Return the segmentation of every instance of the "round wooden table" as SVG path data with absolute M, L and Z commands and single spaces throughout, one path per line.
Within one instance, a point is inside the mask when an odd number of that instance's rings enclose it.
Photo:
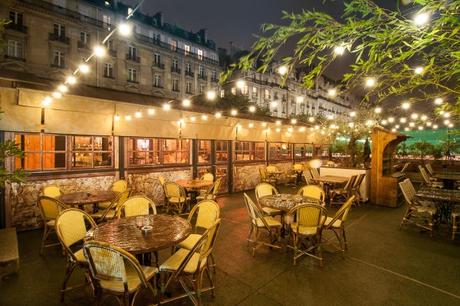
M 192 228 L 190 223 L 186 220 L 177 216 L 165 215 L 150 215 L 146 217 L 150 218 L 150 224 L 154 228 L 146 233 L 136 226 L 136 217 L 131 217 L 111 220 L 97 227 L 89 237 L 95 240 L 112 244 L 121 248 L 135 255 L 139 255 L 154 252 L 155 254 L 160 250 L 172 247 L 184 240 L 190 235 Z M 155 260 L 158 261 L 157 255 Z
M 95 204 L 103 202 L 109 202 L 116 198 L 116 193 L 112 191 L 94 191 L 92 192 L 76 192 L 64 194 L 58 197 L 58 200 L 69 206 L 78 206 L 81 210 L 84 205 Z
M 189 193 L 191 197 L 191 201 L 194 205 L 196 203 L 196 199 L 197 195 L 199 192 L 199 190 L 206 189 L 210 187 L 214 184 L 214 182 L 206 180 L 198 179 L 193 179 L 191 180 L 177 180 L 176 183 L 181 186 L 185 188 L 187 193 Z
M 295 194 L 279 194 L 275 195 L 271 195 L 262 197 L 259 200 L 260 205 L 263 206 L 280 210 L 286 213 L 288 212 L 297 205 L 304 203 L 313 203 L 317 204 L 318 200 L 310 198 Z

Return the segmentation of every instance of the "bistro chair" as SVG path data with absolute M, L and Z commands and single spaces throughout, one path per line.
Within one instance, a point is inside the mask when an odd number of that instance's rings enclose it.
M 308 185 L 303 187 L 298 190 L 297 194 L 305 197 L 315 199 L 323 206 L 325 205 L 325 199 L 326 195 L 324 190 L 321 186 L 317 185 Z
M 415 196 L 416 192 L 414 187 L 409 179 L 405 179 L 405 180 L 399 183 L 400 188 L 402 192 L 408 207 L 405 213 L 402 221 L 400 226 L 407 224 L 414 224 L 414 225 L 430 231 L 430 235 L 432 236 L 433 226 L 435 222 L 437 211 L 432 202 L 418 200 Z
M 158 180 L 162 187 L 163 186 L 164 186 L 166 182 L 165 178 L 162 176 L 158 176 Z
M 95 241 L 90 241 L 85 243 L 83 248 L 85 256 L 88 262 L 93 282 L 95 294 L 98 306 L 102 298 L 103 293 L 115 296 L 119 304 L 124 306 L 133 305 L 139 292 L 143 288 L 147 289 L 154 298 L 155 301 L 158 298 L 155 275 L 158 273 L 158 269 L 150 266 L 141 266 L 137 259 L 133 255 L 118 247 L 106 243 Z
M 117 217 L 120 218 L 124 216 L 125 218 L 135 216 L 144 216 L 152 214 L 155 215 L 157 214 L 155 203 L 147 197 L 142 195 L 137 195 L 128 198 L 118 207 L 117 212 Z
M 165 193 L 166 199 L 166 209 L 168 214 L 170 210 L 179 214 L 182 213 L 184 207 L 187 203 L 188 199 L 184 188 L 176 183 L 172 182 L 166 182 L 164 186 Z
M 348 180 L 345 185 L 341 188 L 336 188 L 331 190 L 330 193 L 330 203 L 331 205 L 340 203 L 340 200 L 345 201 L 351 196 L 354 192 L 353 188 L 355 187 L 355 183 L 357 179 L 358 175 L 352 175 Z M 341 199 L 338 201 L 333 201 L 337 198 Z
M 276 184 L 276 179 L 275 179 L 272 177 L 267 175 L 267 173 L 266 168 L 262 167 L 259 168 L 260 182 L 265 182 L 271 184 Z
M 184 249 L 191 250 L 198 242 L 202 236 L 202 232 L 211 228 L 216 221 L 220 218 L 220 208 L 216 201 L 210 200 L 203 200 L 193 207 L 188 216 L 187 220 L 191 223 L 194 216 L 196 215 L 196 220 L 193 226 L 192 233 L 183 241 L 176 246 Z M 210 258 L 214 266 L 214 259 L 211 253 Z
M 214 284 L 209 269 L 209 260 L 214 248 L 221 220 L 217 219 L 210 228 L 206 230 L 191 250 L 180 248 L 160 266 L 160 271 L 168 276 L 165 283 L 161 285 L 163 293 L 174 280 L 178 281 L 184 289 L 185 294 L 171 298 L 171 301 L 188 296 L 194 305 L 201 305 L 201 294 L 206 291 L 211 290 L 214 297 Z M 206 274 L 211 287 L 203 288 L 203 279 Z M 192 289 L 187 285 L 192 284 Z
M 55 232 L 55 218 L 59 215 L 60 211 L 65 209 L 64 204 L 58 200 L 52 197 L 41 195 L 38 199 L 38 204 L 44 223 L 44 230 L 42 238 L 41 246 L 40 251 L 40 255 L 44 254 L 44 248 L 55 246 L 60 244 L 59 242 L 57 243 L 46 244 L 48 238 L 51 233 Z
M 214 175 L 211 173 L 208 172 L 204 174 L 201 178 L 201 180 L 209 181 L 213 182 L 214 180 Z
M 91 214 L 91 216 L 98 224 L 104 222 L 104 221 L 113 219 L 117 216 L 117 212 L 121 205 L 128 199 L 130 194 L 130 190 L 128 189 L 123 192 L 119 193 L 114 200 L 112 200 L 108 206 L 102 210 L 99 210 L 98 212 Z
M 85 270 L 86 271 L 88 267 L 87 262 L 82 249 L 74 250 L 77 244 L 80 244 L 86 236 L 88 231 L 94 230 L 97 226 L 95 222 L 88 213 L 75 208 L 71 208 L 62 211 L 57 217 L 55 228 L 58 238 L 65 251 L 67 262 L 65 275 L 61 291 L 61 301 L 63 301 L 65 292 L 82 286 L 72 287 L 67 287 L 67 284 L 73 272 L 77 267 Z
M 434 171 L 431 164 L 429 163 L 425 164 L 425 167 L 431 177 L 432 176 L 434 175 Z
M 354 195 L 350 196 L 335 214 L 333 217 L 327 217 L 324 224 L 325 230 L 330 230 L 334 233 L 338 240 L 340 248 L 343 252 L 348 249 L 346 237 L 345 232 L 345 222 L 347 218 L 350 209 L 355 199 Z
M 276 185 L 278 182 L 278 175 L 279 171 L 278 167 L 277 167 L 273 165 L 269 165 L 265 167 L 267 177 Z
M 363 183 L 364 179 L 366 175 L 365 173 L 362 173 L 358 175 L 357 179 L 356 179 L 351 192 L 355 197 L 356 201 L 354 202 L 359 204 L 363 200 L 361 192 L 361 186 Z
M 128 185 L 126 180 L 118 180 L 114 182 L 113 182 L 110 188 L 110 190 L 118 194 L 119 194 L 128 190 Z M 106 201 L 108 202 L 104 202 L 98 203 L 98 207 L 100 208 L 104 208 L 105 209 L 112 205 L 113 201 Z
M 62 193 L 60 189 L 57 185 L 48 185 L 43 188 L 42 194 L 45 196 L 52 198 L 58 198 Z
M 277 195 L 279 193 L 277 189 L 273 186 L 267 183 L 260 183 L 256 186 L 255 191 L 255 195 L 257 203 L 264 213 L 271 216 L 277 215 L 281 215 L 282 213 L 283 212 L 277 209 L 266 207 L 262 207 L 260 204 L 260 198 L 264 197 L 265 196 Z
M 313 177 L 310 171 L 308 169 L 303 171 L 303 177 L 307 185 L 308 185 L 312 184 L 313 178 Z
M 400 172 L 402 173 L 406 173 L 408 169 L 411 164 L 410 162 L 406 162 L 402 168 Z
M 215 200 L 219 191 L 222 179 L 223 178 L 217 178 L 213 185 L 204 193 L 196 197 L 197 201 L 208 200 Z
M 423 179 L 424 184 L 429 187 L 436 188 L 443 188 L 443 183 L 438 181 L 430 176 L 427 172 L 425 168 L 421 165 L 418 166 L 421 175 Z
M 326 219 L 327 215 L 326 209 L 320 205 L 312 204 L 300 204 L 293 208 L 289 213 L 289 215 L 295 215 L 295 222 L 291 223 L 290 226 L 292 238 L 292 245 L 291 247 L 294 251 L 293 260 L 293 264 L 296 265 L 297 261 L 301 256 L 306 255 L 319 260 L 322 267 L 323 261 L 321 246 L 321 237 L 323 225 Z M 306 248 L 301 249 L 302 245 Z M 316 250 L 316 254 L 312 253 Z
M 318 179 L 320 176 L 320 174 L 317 168 L 310 168 L 311 176 L 312 174 L 313 179 Z
M 249 234 L 247 239 L 248 243 L 252 243 L 252 255 L 254 258 L 256 249 L 262 246 L 266 246 L 272 248 L 282 248 L 278 245 L 274 244 L 279 241 L 280 234 L 280 230 L 282 226 L 281 222 L 277 220 L 270 216 L 264 216 L 262 212 L 259 208 L 250 198 L 246 193 L 243 194 L 245 203 L 250 219 L 250 229 Z M 269 237 L 269 242 L 267 242 L 260 240 L 260 231 L 263 230 L 267 232 Z

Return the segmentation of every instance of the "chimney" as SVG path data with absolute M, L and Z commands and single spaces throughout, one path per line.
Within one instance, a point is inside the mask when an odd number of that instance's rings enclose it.
M 206 43 L 208 39 L 207 38 L 207 30 L 205 29 L 200 29 L 198 32 L 198 33 L 201 37 L 203 42 Z
M 157 12 L 159 13 L 156 13 L 153 17 L 156 21 L 157 26 L 162 27 L 163 27 L 163 17 L 162 12 Z

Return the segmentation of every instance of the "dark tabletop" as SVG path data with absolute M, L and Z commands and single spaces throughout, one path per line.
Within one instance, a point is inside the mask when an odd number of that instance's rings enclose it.
M 318 200 L 294 194 L 278 194 L 276 195 L 272 195 L 261 197 L 259 200 L 260 205 L 263 206 L 280 210 L 285 212 L 289 211 L 297 205 L 303 203 L 313 203 L 318 204 Z
M 112 191 L 95 191 L 91 192 L 77 192 L 69 193 L 61 195 L 58 199 L 62 202 L 67 205 L 82 205 L 93 204 L 103 202 L 111 201 L 116 198 L 116 193 Z
M 92 239 L 109 243 L 124 249 L 133 254 L 140 254 L 152 252 L 171 247 L 186 239 L 190 234 L 192 229 L 190 223 L 186 220 L 177 216 L 163 215 L 149 215 L 150 223 L 153 227 L 152 231 L 144 232 L 136 226 L 136 217 L 131 217 L 111 220 L 97 227 L 92 234 Z
M 417 191 L 416 194 L 417 197 L 429 200 L 436 201 L 441 201 L 456 204 L 460 203 L 460 190 L 453 190 L 436 188 L 428 187 L 423 187 Z
M 201 189 L 209 187 L 213 185 L 214 184 L 212 181 L 197 179 L 193 179 L 195 180 L 177 180 L 176 183 L 181 186 L 187 189 Z

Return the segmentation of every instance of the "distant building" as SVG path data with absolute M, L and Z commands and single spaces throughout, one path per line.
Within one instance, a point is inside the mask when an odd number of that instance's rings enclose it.
M 121 37 L 116 33 L 105 43 L 108 53 L 103 59 L 91 62 L 91 73 L 80 80 L 86 84 L 126 91 L 138 92 L 166 98 L 181 98 L 203 92 L 207 89 L 216 87 L 220 71 L 219 60 L 214 42 L 208 39 L 204 29 L 194 33 L 164 22 L 161 13 L 149 16 L 136 12 L 131 21 L 134 26 L 134 35 L 127 37 Z M 0 69 L 24 71 L 42 77 L 61 80 L 76 68 L 82 60 L 90 55 L 93 47 L 105 37 L 128 13 L 131 8 L 117 0 L 51 0 L 47 1 L 37 0 L 3 0 L 0 4 L 0 18 L 10 20 L 3 34 L 6 46 L 0 60 Z

